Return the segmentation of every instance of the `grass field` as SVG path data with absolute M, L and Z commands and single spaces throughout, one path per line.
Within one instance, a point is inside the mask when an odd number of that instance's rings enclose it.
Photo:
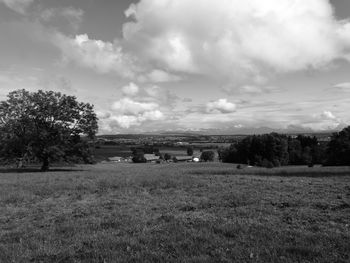
M 256 168 L 237 170 L 233 165 L 217 163 L 151 164 L 123 164 L 100 164 L 93 166 L 81 166 L 64 170 L 56 170 L 46 173 L 29 172 L 15 173 L 10 170 L 0 169 L 0 262 L 284 262 L 350 262 L 350 168 L 296 167 L 269 169 Z

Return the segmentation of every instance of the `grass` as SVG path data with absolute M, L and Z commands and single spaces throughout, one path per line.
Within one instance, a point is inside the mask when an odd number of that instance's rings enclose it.
M 20 173 L 0 172 L 0 262 L 345 262 L 350 262 L 350 168 L 324 167 L 294 167 L 271 169 L 254 168 L 239 170 L 228 164 L 213 163 L 155 164 L 133 164 L 124 163 L 89 166 L 80 166 L 70 170 L 56 170 L 49 173 L 38 173 L 31 171 Z

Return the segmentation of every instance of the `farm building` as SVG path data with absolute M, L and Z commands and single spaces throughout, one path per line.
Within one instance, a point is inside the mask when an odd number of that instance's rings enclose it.
M 126 160 L 122 157 L 110 157 L 109 156 L 108 161 L 113 162 L 122 162 Z
M 173 159 L 174 162 L 188 162 L 192 161 L 193 157 L 191 156 L 175 156 Z
M 155 155 L 156 154 L 144 154 L 144 158 L 148 161 L 146 162 L 155 162 L 160 159 L 160 157 Z

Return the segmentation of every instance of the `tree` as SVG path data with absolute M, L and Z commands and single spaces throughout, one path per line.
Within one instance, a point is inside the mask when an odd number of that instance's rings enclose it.
M 21 158 L 24 156 L 29 156 L 36 159 L 42 163 L 41 171 L 48 171 L 50 161 L 61 159 L 67 160 L 71 157 L 81 157 L 86 161 L 91 155 L 87 140 L 83 139 L 93 139 L 96 133 L 98 128 L 96 115 L 93 110 L 93 104 L 78 102 L 74 96 L 69 96 L 53 91 L 44 91 L 30 92 L 23 89 L 9 93 L 7 100 L 0 102 L 0 156 L 7 158 Z
M 329 165 L 350 165 L 350 126 L 349 126 L 338 133 L 334 133 L 332 136 L 331 140 L 329 143 L 327 151 L 327 159 L 326 164 Z
M 206 162 L 210 161 L 214 161 L 215 153 L 212 151 L 203 151 L 201 155 L 200 159 Z
M 164 155 L 164 160 L 167 161 L 171 160 L 172 156 L 170 154 L 166 153 Z
M 187 150 L 187 154 L 188 156 L 192 156 L 194 151 L 193 152 L 193 148 L 192 147 L 188 147 Z
M 145 158 L 143 153 L 139 153 L 135 155 L 132 159 L 133 162 L 136 163 L 145 163 L 147 162 L 146 158 Z

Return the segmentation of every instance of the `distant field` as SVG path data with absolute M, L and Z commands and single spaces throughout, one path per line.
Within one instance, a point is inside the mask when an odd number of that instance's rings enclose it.
M 82 166 L 44 173 L 30 172 L 16 173 L 0 168 L 0 262 L 284 262 L 350 262 L 350 167 L 287 167 L 275 169 L 253 168 L 238 170 L 234 165 L 217 163 L 149 164 L 123 164 L 100 164 L 93 166 Z
M 122 145 L 102 145 L 101 148 L 94 149 L 95 153 L 94 154 L 98 162 L 106 159 L 109 157 L 119 156 L 120 157 L 128 157 L 132 155 L 130 148 L 136 146 L 130 145 L 132 146 Z M 187 148 L 185 147 L 154 147 L 159 149 L 161 153 L 165 154 L 166 153 L 170 154 L 174 156 L 186 156 L 187 154 Z M 199 150 L 195 148 L 195 153 L 199 154 Z

